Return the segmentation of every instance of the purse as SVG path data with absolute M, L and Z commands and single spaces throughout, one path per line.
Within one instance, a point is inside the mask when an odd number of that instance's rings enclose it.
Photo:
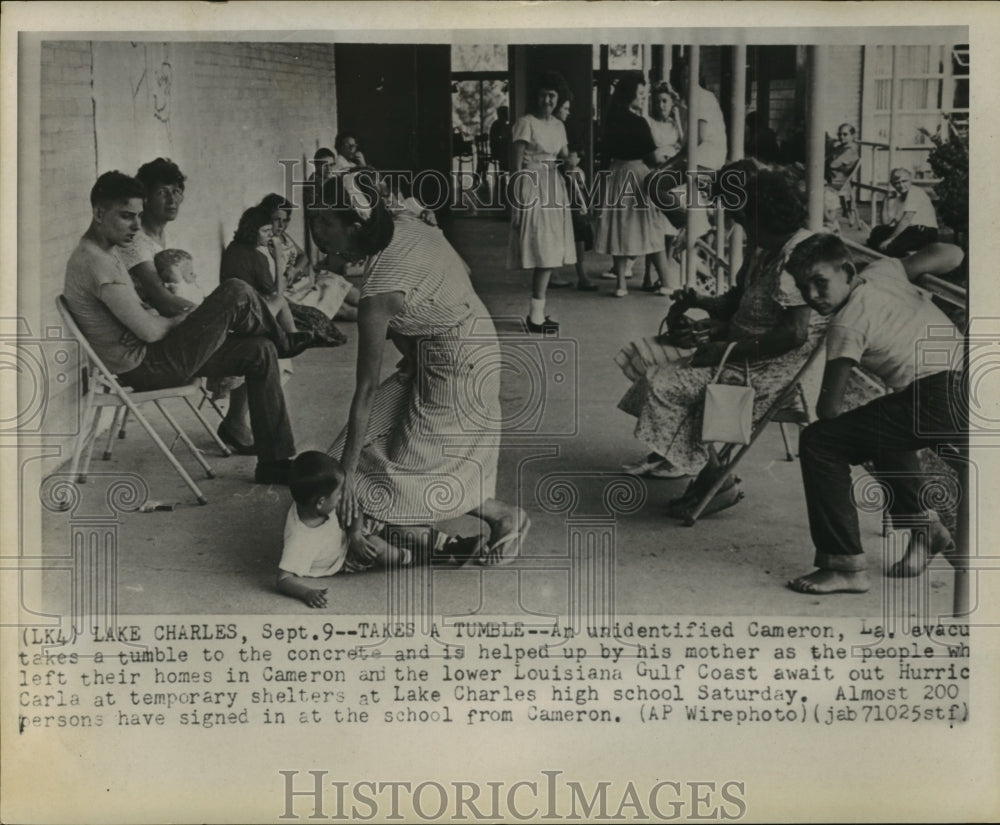
M 725 367 L 726 361 L 736 342 L 730 342 L 715 374 L 710 383 L 706 386 L 702 432 L 702 442 L 719 442 L 745 445 L 750 442 L 752 430 L 752 417 L 754 398 L 754 390 L 749 381 L 749 365 L 746 363 L 746 384 L 742 386 L 716 383 Z

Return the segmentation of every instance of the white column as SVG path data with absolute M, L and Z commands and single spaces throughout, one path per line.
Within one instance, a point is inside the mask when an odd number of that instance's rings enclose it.
M 807 151 L 806 155 L 808 206 L 808 227 L 814 231 L 821 231 L 823 226 L 823 208 L 825 157 L 825 136 L 823 117 L 826 110 L 825 102 L 825 86 L 829 48 L 825 46 L 809 46 L 808 50 L 809 60 L 809 91 L 806 108 L 807 116 Z

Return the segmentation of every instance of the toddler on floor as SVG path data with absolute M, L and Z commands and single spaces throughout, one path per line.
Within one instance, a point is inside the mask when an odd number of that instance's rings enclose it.
M 319 451 L 308 451 L 299 455 L 292 463 L 289 476 L 289 487 L 293 500 L 285 522 L 284 543 L 277 579 L 277 590 L 314 608 L 327 606 L 327 588 L 315 586 L 309 579 L 366 569 L 376 563 L 407 565 L 411 562 L 410 550 L 391 546 L 378 536 L 363 534 L 363 519 L 356 519 L 347 532 L 343 530 L 335 514 L 342 493 L 343 469 L 335 459 Z

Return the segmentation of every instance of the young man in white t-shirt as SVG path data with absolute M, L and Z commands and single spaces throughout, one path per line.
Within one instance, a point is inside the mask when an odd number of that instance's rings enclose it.
M 804 429 L 800 442 L 801 465 L 817 570 L 787 583 L 801 593 L 864 592 L 870 588 L 853 496 L 850 466 L 872 461 L 875 478 L 889 488 L 889 508 L 895 524 L 911 527 L 911 541 L 902 559 L 888 569 L 889 576 L 915 576 L 923 572 L 933 555 L 954 548 L 948 530 L 926 509 L 927 487 L 916 453 L 923 447 L 936 447 L 945 458 L 962 456 L 966 448 L 968 423 L 968 391 L 963 367 L 965 343 L 954 325 L 910 279 L 925 273 L 950 271 L 962 261 L 961 249 L 938 243 L 903 260 L 881 258 L 857 274 L 843 241 L 836 235 L 817 234 L 796 246 L 786 265 L 811 309 L 831 318 L 827 335 L 827 362 L 816 412 L 820 420 Z M 891 392 L 860 408 L 840 413 L 851 370 L 859 364 L 884 382 Z
M 928 195 L 918 186 L 912 186 L 910 171 L 898 167 L 890 172 L 890 184 L 893 190 L 883 206 L 882 224 L 874 227 L 867 242 L 868 247 L 891 257 L 900 258 L 938 240 L 938 224 L 933 205 Z

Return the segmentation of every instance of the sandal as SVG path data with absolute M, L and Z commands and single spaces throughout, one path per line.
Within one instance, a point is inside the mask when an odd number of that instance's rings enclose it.
M 531 526 L 531 522 L 527 514 L 522 512 L 522 517 L 515 529 L 501 537 L 491 544 L 479 560 L 480 564 L 490 566 L 501 566 L 509 564 L 519 556 L 522 548 L 522 544 Z

